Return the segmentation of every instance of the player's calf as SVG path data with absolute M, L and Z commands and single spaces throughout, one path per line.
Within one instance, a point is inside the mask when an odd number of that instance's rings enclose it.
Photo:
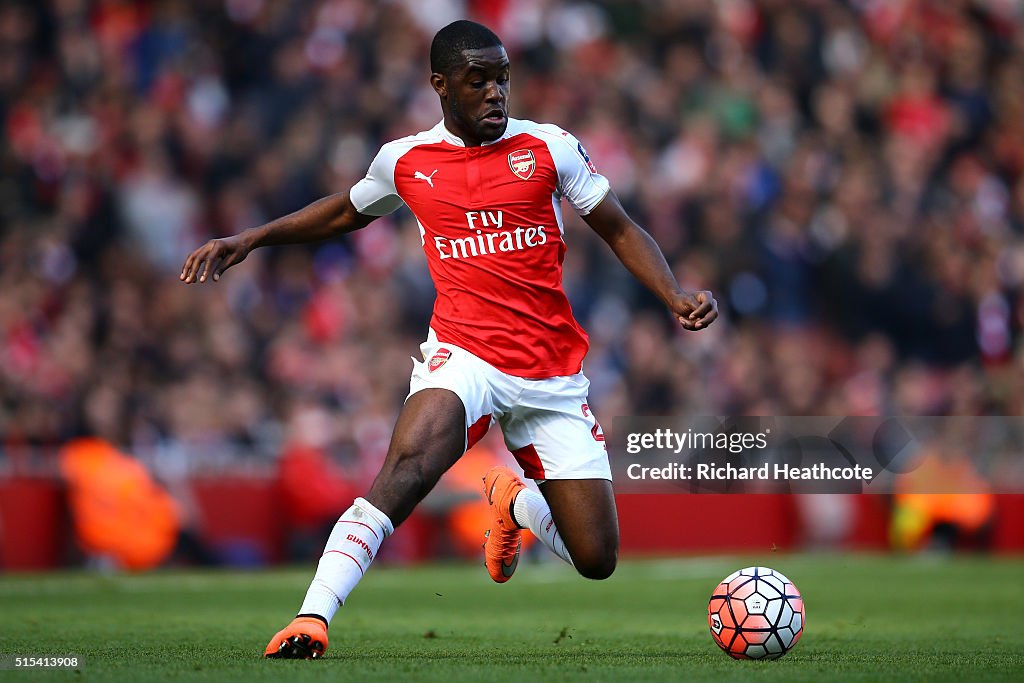
M 572 564 L 583 577 L 601 581 L 611 576 L 616 568 L 619 543 L 618 522 L 611 482 L 603 479 L 578 479 L 574 480 L 550 480 L 541 485 L 541 491 L 550 511 L 550 518 Z M 548 532 L 545 524 L 538 530 L 542 533 Z

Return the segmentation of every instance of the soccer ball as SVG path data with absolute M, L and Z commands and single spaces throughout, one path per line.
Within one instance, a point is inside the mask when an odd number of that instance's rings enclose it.
M 727 654 L 737 659 L 778 659 L 795 646 L 802 635 L 805 623 L 805 610 L 801 594 L 785 575 L 766 567 L 749 567 L 730 574 L 715 589 L 710 599 L 708 609 L 708 621 L 713 639 Z

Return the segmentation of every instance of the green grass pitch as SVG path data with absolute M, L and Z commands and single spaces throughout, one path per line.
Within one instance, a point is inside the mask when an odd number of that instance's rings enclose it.
M 85 656 L 81 671 L 0 671 L 0 680 L 173 681 L 445 681 L 759 681 L 1024 681 L 1024 559 L 974 557 L 949 559 L 848 556 L 773 555 L 765 557 L 699 558 L 624 562 L 608 582 L 588 582 L 562 566 L 523 564 L 510 584 L 492 585 L 481 566 L 437 566 L 409 569 L 374 567 L 333 622 L 329 652 L 321 661 L 269 661 L 259 657 L 266 640 L 291 617 L 300 600 L 313 569 L 257 572 L 162 572 L 146 575 L 103 576 L 79 573 L 0 577 L 0 654 Z M 801 643 L 782 660 L 771 662 L 733 662 L 713 644 L 705 624 L 706 603 L 716 582 L 735 569 L 760 562 L 785 572 L 805 594 L 808 624 Z

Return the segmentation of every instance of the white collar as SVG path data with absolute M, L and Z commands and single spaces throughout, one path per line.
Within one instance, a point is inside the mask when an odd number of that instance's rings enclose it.
M 443 119 L 435 126 L 435 130 L 439 132 L 443 140 L 455 146 L 466 147 L 465 142 L 458 136 L 447 129 Z M 511 136 L 510 130 L 513 119 L 509 118 L 505 131 L 501 137 L 495 140 L 482 142 L 480 146 L 488 146 L 499 142 Z

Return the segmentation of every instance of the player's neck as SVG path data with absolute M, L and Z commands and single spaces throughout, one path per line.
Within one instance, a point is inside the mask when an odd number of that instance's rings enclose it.
M 481 137 L 479 133 L 470 127 L 460 123 L 446 111 L 443 117 L 442 123 L 446 135 L 453 144 L 460 144 L 468 148 L 486 146 L 498 143 L 508 135 L 508 123 L 497 137 L 491 138 L 487 138 Z
M 452 136 L 461 140 L 465 147 L 477 147 L 482 146 L 483 142 L 471 133 L 466 131 L 447 115 L 444 115 L 443 124 L 447 132 Z

